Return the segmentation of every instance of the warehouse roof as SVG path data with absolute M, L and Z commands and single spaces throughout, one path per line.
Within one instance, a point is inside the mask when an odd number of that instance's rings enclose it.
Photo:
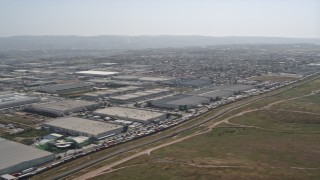
M 153 81 L 151 82 L 165 81 L 173 79 L 174 78 L 162 77 L 140 77 L 139 80 L 144 81 Z
M 167 102 L 167 104 L 180 105 L 191 105 L 200 104 L 205 102 L 209 102 L 209 99 L 205 97 L 195 96 L 186 96 L 186 97 L 171 101 Z
M 50 92 L 61 91 L 71 89 L 85 87 L 89 87 L 93 85 L 92 83 L 64 83 L 66 84 L 62 84 L 50 85 L 38 87 L 38 90 L 41 91 L 46 91 Z
M 28 146 L 18 143 L 1 138 L 0 139 L 0 170 L 20 163 L 29 161 L 35 159 L 52 155 L 52 153 L 48 152 Z
M 161 81 L 165 81 L 173 79 L 174 78 L 164 77 L 150 77 L 144 76 L 128 75 L 123 75 L 119 76 L 113 77 L 113 79 L 125 80 L 129 80 L 144 81 L 157 82 Z
M 194 91 L 188 94 L 195 95 L 205 97 L 211 98 L 222 97 L 227 97 L 234 94 L 232 93 L 234 92 L 224 90 L 208 88 L 204 88 L 206 89 L 202 89 L 200 90 Z
M 155 94 L 157 94 L 163 92 L 167 92 L 171 90 L 168 88 L 155 88 L 157 89 L 153 89 L 137 92 L 128 94 L 117 96 L 112 97 L 112 99 L 128 100 L 141 97 L 148 96 Z
M 90 70 L 88 71 L 82 71 L 76 72 L 76 74 L 91 75 L 95 75 L 106 76 L 118 74 L 119 72 L 104 71 L 100 71 Z
M 150 83 L 143 82 L 131 81 L 115 80 L 99 79 L 92 79 L 88 80 L 89 82 L 98 83 L 107 84 L 116 85 L 131 86 L 138 86 L 149 85 Z
M 44 124 L 44 125 L 48 125 L 76 131 L 85 133 L 89 134 L 98 135 L 101 133 L 120 128 L 124 127 L 123 126 L 102 122 L 90 120 L 74 117 L 63 117 L 65 118 L 61 118 L 55 119 L 52 121 L 45 123 Z
M 95 105 L 97 103 L 91 102 L 80 100 L 62 100 L 64 101 L 51 102 L 53 103 L 39 104 L 33 105 L 33 107 L 37 108 L 48 109 L 61 111 L 65 111 L 71 109 L 79 107 L 83 107 Z
M 151 119 L 159 117 L 164 115 L 166 113 L 150 111 L 132 108 L 118 107 L 109 107 L 107 108 L 95 111 L 95 113 L 100 114 L 112 116 L 116 116 L 120 118 L 122 117 L 123 118 L 135 119 L 145 121 L 147 121 Z
M 102 63 L 102 64 L 107 66 L 112 65 L 117 65 L 119 63 Z
M 110 89 L 99 91 L 91 92 L 83 94 L 83 95 L 90 96 L 105 96 L 119 93 L 123 93 L 129 91 L 131 91 L 136 90 L 141 88 L 134 86 L 128 86 L 126 87 L 118 88 L 114 89 Z
M 249 90 L 254 88 L 254 86 L 242 84 L 231 84 L 227 85 L 224 85 L 213 87 L 213 89 L 217 89 L 229 91 L 235 92 L 233 91 L 244 91 Z

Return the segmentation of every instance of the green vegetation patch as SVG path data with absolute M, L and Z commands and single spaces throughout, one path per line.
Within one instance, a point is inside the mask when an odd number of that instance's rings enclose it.
M 259 128 L 263 128 L 280 131 L 287 131 L 296 132 L 305 131 L 303 132 L 310 131 L 318 131 L 320 134 L 320 115 L 316 115 L 312 114 L 295 112 L 278 110 L 261 110 L 249 113 L 231 119 L 230 122 L 238 124 L 250 126 L 254 126 Z
M 315 90 L 319 90 L 320 88 L 320 79 L 315 79 L 317 80 L 312 81 L 295 88 L 291 89 L 288 91 L 286 91 L 277 95 L 278 97 L 287 99 L 288 98 L 292 98 L 305 95 L 310 93 Z
M 309 96 L 293 100 L 288 101 L 273 105 L 272 108 L 282 109 L 291 110 L 308 112 L 317 113 L 320 115 L 320 94 L 316 94 L 316 95 Z
M 2 137 L 6 139 L 18 142 L 24 144 L 29 145 L 33 144 L 35 138 L 43 136 L 50 134 L 49 132 L 39 129 L 29 128 L 21 132 L 14 134 L 3 134 Z

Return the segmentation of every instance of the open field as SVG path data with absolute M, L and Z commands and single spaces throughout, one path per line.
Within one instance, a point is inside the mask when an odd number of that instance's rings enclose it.
M 23 131 L 15 134 L 11 134 L 5 133 L 7 134 L 2 134 L 1 137 L 6 139 L 18 142 L 26 145 L 30 145 L 34 143 L 35 138 L 43 136 L 50 134 L 50 133 L 44 130 L 31 128 L 28 128 Z
M 314 109 L 308 108 L 308 104 L 312 103 L 314 107 L 320 105 L 319 97 L 320 81 L 316 80 L 311 82 L 274 96 L 266 98 L 218 118 L 222 123 L 210 131 L 201 133 L 194 132 L 186 133 L 190 137 L 176 143 L 153 150 L 149 155 L 148 153 L 112 166 L 108 170 L 98 173 L 93 179 L 193 179 L 312 179 L 320 179 L 320 112 Z M 301 107 L 305 109 L 292 108 L 288 107 L 284 108 L 284 104 L 290 104 L 295 107 Z M 298 105 L 295 105 L 296 102 L 302 102 Z M 210 122 L 205 125 L 210 126 Z
M 300 111 L 316 113 L 320 113 L 320 97 L 317 93 L 317 95 L 315 95 L 303 98 L 296 100 L 280 103 L 276 105 L 273 106 L 273 108 L 277 109 L 281 109 L 295 111 Z
M 40 126 L 39 124 L 47 120 L 48 119 L 47 117 L 21 112 L 17 112 L 14 114 L 9 114 L 0 116 L 0 123 L 3 124 L 13 124 L 16 128 L 20 128 L 25 129 L 21 132 L 19 132 L 12 134 L 10 134 L 10 129 L 1 128 L 0 131 L 0 136 L 3 138 L 14 141 L 24 144 L 29 145 L 33 144 L 35 138 L 49 134 L 49 133 L 45 131 L 40 129 L 36 129 L 36 127 Z
M 210 179 L 214 178 L 221 179 L 232 179 L 236 178 L 249 179 L 315 179 L 320 176 L 319 169 L 312 169 L 319 166 L 319 146 L 314 150 L 314 144 L 317 144 L 320 134 L 314 135 L 302 135 L 283 133 L 277 133 L 247 128 L 218 128 L 206 134 L 198 136 L 176 144 L 158 150 L 152 153 L 151 156 L 144 155 L 113 168 L 110 173 L 100 175 L 92 179 L 159 179 Z M 296 169 L 301 167 L 306 169 Z
M 272 130 L 277 131 L 283 131 L 306 132 L 314 132 L 312 131 L 320 132 L 320 114 L 299 113 L 295 112 L 282 111 L 271 109 L 273 110 L 262 110 L 250 113 L 234 118 L 230 120 L 231 123 L 244 125 L 249 126 L 253 126 Z
M 13 124 L 15 125 L 23 127 L 21 128 L 28 127 L 34 128 L 38 126 L 46 120 L 49 118 L 47 117 L 34 114 L 31 114 L 23 112 L 17 112 L 13 114 L 0 115 L 0 123 L 9 124 Z
M 126 180 L 127 179 L 137 180 L 144 179 L 165 180 L 170 179 L 185 179 L 189 180 L 198 179 L 228 179 L 232 180 L 233 179 L 317 179 L 318 175 L 317 174 L 318 169 L 280 169 L 282 168 L 266 169 L 259 166 L 251 168 L 252 167 L 242 167 L 204 166 L 193 165 L 174 163 L 162 162 L 157 162 L 140 164 L 115 171 L 107 175 L 101 175 L 91 179 L 97 180 L 112 179 Z

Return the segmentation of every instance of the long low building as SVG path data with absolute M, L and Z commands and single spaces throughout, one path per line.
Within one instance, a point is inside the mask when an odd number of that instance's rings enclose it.
M 152 82 L 148 82 L 134 81 L 115 80 L 103 79 L 91 79 L 87 81 L 97 84 L 95 85 L 112 86 L 149 86 L 153 84 Z
M 235 94 L 243 92 L 254 88 L 255 87 L 251 85 L 239 84 L 228 84 L 226 85 L 216 86 L 211 89 L 221 90 L 233 92 Z
M 166 113 L 151 111 L 133 108 L 117 107 L 109 107 L 107 108 L 95 111 L 94 113 L 101 116 L 107 116 L 109 117 L 122 119 L 124 120 L 135 121 L 147 124 L 153 121 L 157 120 L 161 120 L 166 119 L 167 115 Z
M 32 105 L 26 110 L 33 112 L 34 112 L 45 115 L 54 116 L 60 116 L 67 115 L 67 114 L 80 111 L 84 109 L 92 109 L 98 106 L 98 104 L 97 103 L 80 100 L 62 100 L 64 101 L 50 102 L 52 103 L 36 104 Z
M 173 80 L 169 80 L 161 82 L 161 84 L 170 85 L 170 86 L 185 87 L 199 88 L 200 87 L 212 84 L 212 82 L 211 80 L 203 79 L 171 79 Z
M 86 71 L 81 71 L 74 73 L 78 75 L 94 76 L 101 76 L 103 77 L 115 75 L 120 73 L 119 72 L 103 71 L 93 70 L 90 70 Z
M 196 96 L 206 97 L 211 99 L 212 100 L 216 100 L 228 97 L 254 88 L 254 86 L 242 84 L 227 84 L 229 85 L 224 85 L 211 87 L 209 88 L 205 88 L 188 93 L 188 94 Z
M 9 174 L 22 171 L 29 168 L 40 165 L 53 160 L 55 159 L 55 155 L 49 152 L 48 152 L 35 148 L 11 141 L 1 138 L 0 139 L 0 175 L 5 174 Z
M 102 138 L 115 134 L 121 133 L 123 130 L 123 126 L 102 122 L 90 120 L 74 117 L 67 117 L 63 118 L 59 118 L 43 124 L 43 128 L 52 132 L 62 133 L 68 135 L 79 136 L 94 137 L 99 139 Z
M 97 99 L 101 98 L 113 95 L 119 95 L 121 94 L 133 92 L 139 89 L 140 89 L 140 87 L 132 86 L 128 86 L 126 87 L 111 89 L 109 89 L 105 90 L 92 92 L 83 94 L 82 97 L 82 99 L 89 100 L 99 100 Z
M 212 100 L 216 100 L 221 99 L 225 97 L 232 96 L 234 93 L 230 91 L 217 89 L 206 88 L 204 89 L 199 90 L 195 91 L 194 91 L 188 94 L 195 96 L 198 96 L 210 98 Z
M 198 96 L 184 94 L 181 94 L 177 95 L 165 97 L 164 98 L 151 101 L 150 104 L 152 106 L 161 108 L 170 109 L 186 110 L 190 108 L 194 107 L 200 104 L 205 104 L 210 103 L 210 98 Z
M 88 90 L 93 87 L 93 84 L 91 83 L 66 83 L 62 84 L 59 84 L 43 86 L 38 87 L 37 90 L 40 92 L 42 92 L 54 94 L 62 94 L 74 92 Z
M 38 97 L 30 97 L 26 95 L 25 94 L 8 91 L 4 92 L 0 92 L 0 109 L 8 108 L 13 107 L 29 104 L 39 102 L 40 100 L 40 98 Z
M 153 89 L 142 91 L 136 92 L 134 93 L 117 96 L 111 97 L 110 100 L 111 102 L 123 104 L 124 103 L 128 103 L 142 100 L 146 100 L 145 99 L 159 96 L 167 94 L 173 91 L 170 90 L 172 89 L 166 88 L 162 88 L 164 89 L 158 88 L 154 89 Z
M 127 75 L 122 75 L 118 76 L 115 76 L 111 78 L 115 80 L 119 80 L 136 81 L 153 82 L 158 82 L 167 81 L 172 79 L 174 78 L 166 77 L 153 77 L 143 76 Z

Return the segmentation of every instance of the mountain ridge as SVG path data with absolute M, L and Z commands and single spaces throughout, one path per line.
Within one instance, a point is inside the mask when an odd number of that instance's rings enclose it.
M 236 44 L 296 44 L 301 43 L 316 44 L 320 44 L 320 38 L 298 38 L 276 37 L 243 36 L 229 36 L 221 37 L 203 36 L 193 35 L 187 36 L 165 35 L 148 35 L 134 36 L 112 35 L 87 36 L 67 35 L 59 36 L 61 35 L 44 35 L 42 36 L 22 36 L 0 37 L 0 50 L 33 50 L 56 49 L 133 49 L 156 48 L 164 48 L 171 47 L 176 48 L 181 47 L 204 46 Z

